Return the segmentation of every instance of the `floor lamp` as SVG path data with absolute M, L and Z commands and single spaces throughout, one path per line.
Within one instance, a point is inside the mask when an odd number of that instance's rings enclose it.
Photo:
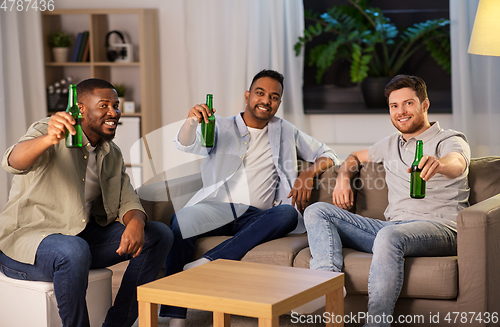
M 500 0 L 480 0 L 476 14 L 468 50 L 468 53 L 480 55 L 495 56 L 500 56 Z

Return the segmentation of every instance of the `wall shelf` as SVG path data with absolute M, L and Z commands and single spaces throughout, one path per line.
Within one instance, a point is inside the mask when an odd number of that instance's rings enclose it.
M 127 86 L 125 100 L 134 101 L 136 113 L 122 113 L 122 117 L 139 118 L 128 124 L 126 128 L 122 130 L 118 128 L 115 140 L 124 153 L 130 151 L 132 144 L 140 138 L 162 126 L 161 114 L 158 10 L 154 9 L 131 8 L 129 9 L 63 9 L 41 12 L 41 19 L 44 53 L 45 79 L 46 87 L 55 83 L 70 75 L 74 77 L 74 84 L 88 78 L 101 78 L 113 84 L 123 84 Z M 48 36 L 60 29 L 73 35 L 75 40 L 78 33 L 85 31 L 89 31 L 89 62 L 69 62 L 59 63 L 53 62 L 51 50 L 47 41 Z M 126 43 L 132 44 L 133 57 L 132 62 L 109 62 L 106 54 L 106 36 L 108 32 L 113 30 L 119 30 L 125 37 Z M 131 158 L 132 164 L 125 162 L 130 167 L 141 167 L 143 162 L 149 160 L 144 152 L 139 159 Z M 138 135 L 135 140 L 118 134 L 128 134 L 132 133 L 127 128 L 134 129 L 133 134 Z M 122 139 L 127 139 L 127 144 L 122 143 Z

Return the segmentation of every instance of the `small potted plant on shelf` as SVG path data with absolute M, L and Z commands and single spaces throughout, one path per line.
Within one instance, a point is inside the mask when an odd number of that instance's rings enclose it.
M 383 96 L 383 89 L 390 79 L 401 71 L 402 67 L 413 54 L 420 49 L 425 47 L 435 61 L 446 71 L 450 74 L 451 68 L 449 19 L 428 20 L 400 30 L 383 15 L 381 9 L 367 6 L 366 0 L 348 0 L 351 5 L 337 5 L 320 15 L 307 10 L 305 14 L 306 21 L 314 22 L 305 29 L 304 34 L 295 45 L 295 51 L 298 56 L 303 47 L 309 42 L 321 35 L 330 35 L 326 43 L 319 44 L 310 49 L 307 58 L 308 64 L 317 68 L 316 79 L 318 84 L 326 70 L 337 60 L 344 59 L 350 63 L 350 77 L 352 83 L 360 83 L 367 107 L 378 107 L 387 105 Z M 369 98 L 371 94 L 378 95 L 379 99 Z
M 122 113 L 125 100 L 125 93 L 127 88 L 126 85 L 122 84 L 114 84 L 115 89 L 117 93 L 119 100 L 119 109 Z
M 65 32 L 61 30 L 49 35 L 48 40 L 49 45 L 52 49 L 53 57 L 55 62 L 66 62 L 68 58 L 68 54 L 69 50 L 73 43 L 71 36 Z

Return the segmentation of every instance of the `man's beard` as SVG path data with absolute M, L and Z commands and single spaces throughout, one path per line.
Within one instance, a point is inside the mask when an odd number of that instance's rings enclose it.
M 410 126 L 407 126 L 405 130 L 401 129 L 398 121 L 396 119 L 396 123 L 395 124 L 394 119 L 391 120 L 395 128 L 402 133 L 407 134 L 413 134 L 417 132 L 421 129 L 422 129 L 425 124 L 423 117 L 418 117 L 414 116 L 410 119 L 415 120 Z
M 268 120 L 271 115 L 272 117 L 272 109 L 270 106 L 261 104 L 258 104 L 253 107 L 254 116 L 258 119 L 263 120 Z M 263 112 L 259 109 L 257 108 L 260 106 L 269 109 L 269 111 L 265 112 Z
M 116 133 L 116 129 L 111 133 L 109 134 L 104 132 L 102 128 L 102 125 L 104 124 L 98 125 L 100 123 L 96 122 L 98 121 L 92 120 L 90 125 L 89 123 L 89 126 L 90 130 L 96 134 L 97 135 L 98 135 L 101 140 L 108 142 L 114 139 Z

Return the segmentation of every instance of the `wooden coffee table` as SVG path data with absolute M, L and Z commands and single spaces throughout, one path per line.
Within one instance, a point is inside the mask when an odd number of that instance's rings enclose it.
M 171 305 L 208 311 L 213 311 L 214 327 L 229 327 L 231 314 L 258 318 L 259 327 L 277 327 L 279 323 L 279 316 L 288 313 L 293 309 L 326 294 L 326 310 L 332 316 L 343 316 L 344 305 L 343 296 L 344 274 L 296 268 L 228 260 L 216 260 L 205 264 L 152 282 L 138 287 L 139 315 L 139 327 L 158 327 L 158 304 Z M 330 322 L 325 326 L 343 326 L 343 322 L 339 318 L 336 323 Z

